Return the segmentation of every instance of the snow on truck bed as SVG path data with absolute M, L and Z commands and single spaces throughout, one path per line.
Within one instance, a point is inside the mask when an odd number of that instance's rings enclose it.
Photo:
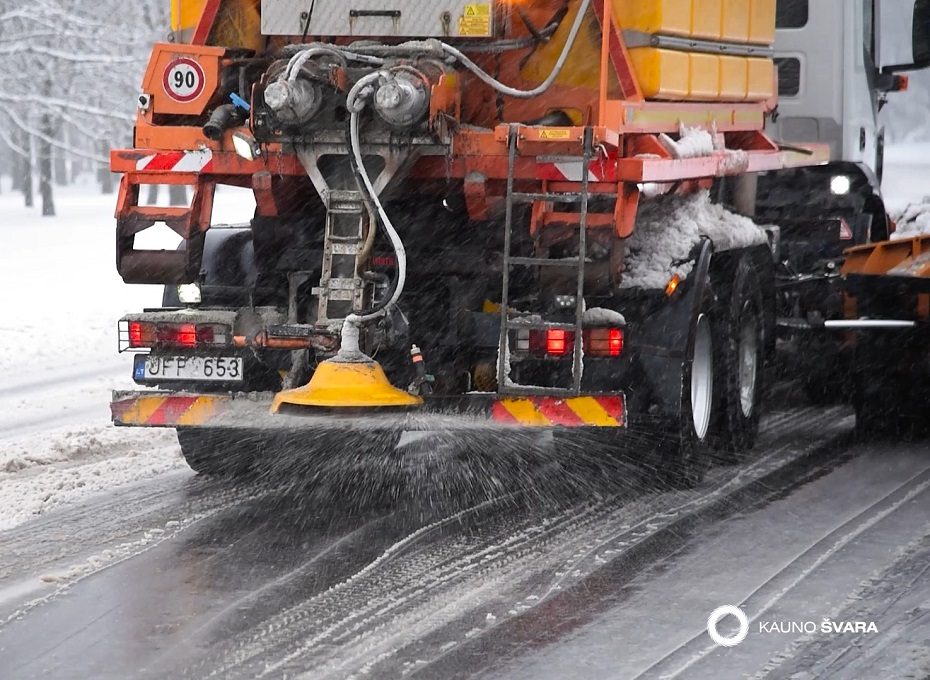
M 621 288 L 664 289 L 671 277 L 676 273 L 684 279 L 690 274 L 694 263 L 686 261 L 702 237 L 708 237 L 719 251 L 768 243 L 766 233 L 750 219 L 731 212 L 722 206 L 712 203 L 708 190 L 685 196 L 664 196 L 642 203 L 637 218 L 636 230 L 628 242 L 629 251 L 625 263 L 625 271 Z

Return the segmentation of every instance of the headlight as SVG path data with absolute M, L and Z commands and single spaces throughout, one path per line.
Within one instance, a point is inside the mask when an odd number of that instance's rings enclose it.
M 202 300 L 202 295 L 199 283 L 192 283 L 190 284 L 182 284 L 177 287 L 178 296 L 181 303 L 187 305 L 191 305 L 200 304 Z
M 835 195 L 845 195 L 849 193 L 851 189 L 851 181 L 849 177 L 845 175 L 836 175 L 831 180 L 831 192 Z

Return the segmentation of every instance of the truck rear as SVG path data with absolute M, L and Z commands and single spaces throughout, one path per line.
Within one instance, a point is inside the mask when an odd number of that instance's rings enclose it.
M 175 427 L 188 462 L 202 473 L 248 467 L 263 436 L 282 431 L 303 432 L 307 442 L 341 430 L 482 432 L 498 439 L 515 430 L 546 430 L 567 438 L 582 433 L 612 449 L 643 433 L 674 482 L 694 484 L 714 458 L 739 456 L 752 448 L 758 428 L 763 380 L 776 343 L 778 229 L 754 222 L 756 175 L 827 162 L 823 145 L 779 145 L 764 132 L 777 103 L 774 58 L 775 0 L 702 2 L 698 0 L 510 0 L 410 2 L 255 0 L 188 1 L 174 17 L 173 42 L 155 45 L 140 93 L 133 148 L 112 151 L 111 168 L 123 174 L 117 209 L 117 266 L 125 282 L 166 285 L 164 308 L 129 315 L 120 323 L 120 348 L 134 353 L 135 391 L 114 393 L 112 409 L 116 425 Z M 214 226 L 210 215 L 223 185 L 251 189 L 257 209 L 237 226 Z M 177 209 L 140 205 L 140 189 L 149 184 L 179 184 L 191 188 L 191 205 Z M 183 241 L 174 252 L 138 249 L 135 236 L 156 224 L 168 225 Z

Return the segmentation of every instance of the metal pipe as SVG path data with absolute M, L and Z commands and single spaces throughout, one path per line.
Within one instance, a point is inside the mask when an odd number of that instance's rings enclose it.
M 828 320 L 824 322 L 824 327 L 828 329 L 889 329 L 914 328 L 918 325 L 916 321 L 900 320 L 859 319 L 857 320 Z

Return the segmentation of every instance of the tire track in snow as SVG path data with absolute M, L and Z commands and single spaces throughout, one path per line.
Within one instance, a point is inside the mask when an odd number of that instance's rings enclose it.
M 790 487 L 804 483 L 806 478 L 796 470 L 789 474 L 782 473 L 789 468 L 809 469 L 807 477 L 819 469 L 832 467 L 832 462 L 817 462 L 817 452 L 832 447 L 831 431 L 820 431 L 821 439 L 813 439 L 800 449 L 784 443 L 750 464 L 737 469 L 723 468 L 714 471 L 709 482 L 712 488 L 666 493 L 659 497 L 637 500 L 632 518 L 624 513 L 632 508 L 620 508 L 599 533 L 595 531 L 573 544 L 575 552 L 566 560 L 543 565 L 541 554 L 526 566 L 552 576 L 548 579 L 527 579 L 526 587 L 516 588 L 510 600 L 519 604 L 498 604 L 491 626 L 477 620 L 467 637 L 446 639 L 436 636 L 416 641 L 407 655 L 417 661 L 405 661 L 404 673 L 431 672 L 434 664 L 454 652 L 459 644 L 511 625 L 533 627 L 533 622 L 518 623 L 542 605 L 572 588 L 584 589 L 586 581 L 605 569 L 617 570 L 618 565 L 630 565 L 630 572 L 621 576 L 621 580 L 629 579 L 663 554 L 669 546 L 681 541 L 689 526 L 708 516 L 730 514 L 758 502 L 758 498 L 748 503 L 737 501 L 752 489 L 763 492 L 766 501 Z M 808 410 L 779 419 L 777 428 L 768 427 L 765 439 L 780 440 L 781 433 L 819 425 L 825 413 Z M 836 417 L 834 434 L 844 432 L 849 428 L 842 409 L 834 409 L 828 413 Z M 611 578 L 614 587 L 618 587 L 616 577 Z M 568 535 L 566 541 L 579 538 Z
M 79 581 L 114 565 L 137 556 L 166 541 L 173 539 L 195 524 L 236 506 L 274 493 L 274 489 L 245 486 L 231 488 L 226 484 L 200 479 L 191 479 L 189 473 L 173 473 L 151 482 L 137 485 L 72 509 L 58 511 L 0 534 L 0 578 L 7 583 L 0 589 L 0 606 L 11 605 L 18 608 L 0 620 L 0 628 L 31 609 L 51 601 Z
M 35 380 L 23 380 L 21 375 L 19 383 L 0 386 L 0 441 L 38 433 L 51 429 L 81 424 L 96 417 L 102 423 L 108 422 L 110 387 L 126 382 L 125 371 L 113 363 L 103 363 L 78 371 L 63 372 L 59 375 Z
M 410 590 L 419 590 L 418 581 L 424 573 L 433 574 L 438 584 L 455 574 L 487 547 L 487 541 L 476 543 L 474 538 L 455 536 L 447 543 L 422 555 L 416 549 L 437 533 L 472 514 L 485 511 L 496 505 L 512 500 L 512 493 L 467 508 L 422 527 L 384 551 L 380 556 L 344 581 L 264 622 L 258 630 L 233 642 L 233 648 L 224 655 L 224 660 L 217 666 L 208 665 L 209 677 L 225 677 L 237 672 L 252 678 L 256 673 L 269 671 L 280 664 L 263 662 L 259 657 L 267 657 L 268 651 L 300 641 L 299 649 L 303 647 L 308 634 L 300 626 L 314 626 L 324 628 L 313 637 L 314 644 L 320 644 L 342 625 L 365 617 L 385 607 L 392 600 L 407 601 L 410 597 Z M 291 659 L 292 652 L 281 655 L 285 662 Z
M 811 546 L 793 558 L 786 565 L 737 605 L 746 613 L 751 625 L 761 617 L 816 570 L 825 564 L 842 549 L 910 502 L 927 494 L 930 489 L 930 467 L 927 467 L 848 520 L 837 526 Z M 686 670 L 720 648 L 716 644 L 709 642 L 706 631 L 702 631 L 668 654 L 657 660 L 634 679 L 655 677 L 668 678 L 686 677 Z
M 380 558 L 348 580 L 267 621 L 262 628 L 244 640 L 237 640 L 218 666 L 206 665 L 216 677 L 307 673 L 307 677 L 346 677 L 352 663 L 370 666 L 372 654 L 380 661 L 392 657 L 405 646 L 399 638 L 410 637 L 412 629 L 418 631 L 413 638 L 420 638 L 432 631 L 416 627 L 427 615 L 438 617 L 448 604 L 450 590 L 465 599 L 489 579 L 498 579 L 504 571 L 517 581 L 533 570 L 541 557 L 552 554 L 565 555 L 569 564 L 556 571 L 569 574 L 613 542 L 619 547 L 618 553 L 635 547 L 692 512 L 720 502 L 798 458 L 824 442 L 817 439 L 805 450 L 786 453 L 788 442 L 742 468 L 721 468 L 712 473 L 711 489 L 697 495 L 685 493 L 683 503 L 657 508 L 654 499 L 632 505 L 617 497 L 583 509 L 579 505 L 561 517 L 550 517 L 535 527 L 531 519 L 522 524 L 510 518 L 493 524 L 483 531 L 485 541 L 456 539 L 433 546 L 424 554 L 411 554 L 407 560 L 397 560 L 399 553 L 408 553 L 433 530 L 427 526 L 395 545 Z M 767 423 L 766 439 L 775 440 L 806 426 L 813 426 L 824 419 L 824 412 L 812 410 L 778 415 Z M 546 596 L 560 590 L 567 578 L 557 577 Z M 846 414 L 840 409 L 826 413 L 842 425 Z M 621 527 L 605 537 L 602 527 Z

